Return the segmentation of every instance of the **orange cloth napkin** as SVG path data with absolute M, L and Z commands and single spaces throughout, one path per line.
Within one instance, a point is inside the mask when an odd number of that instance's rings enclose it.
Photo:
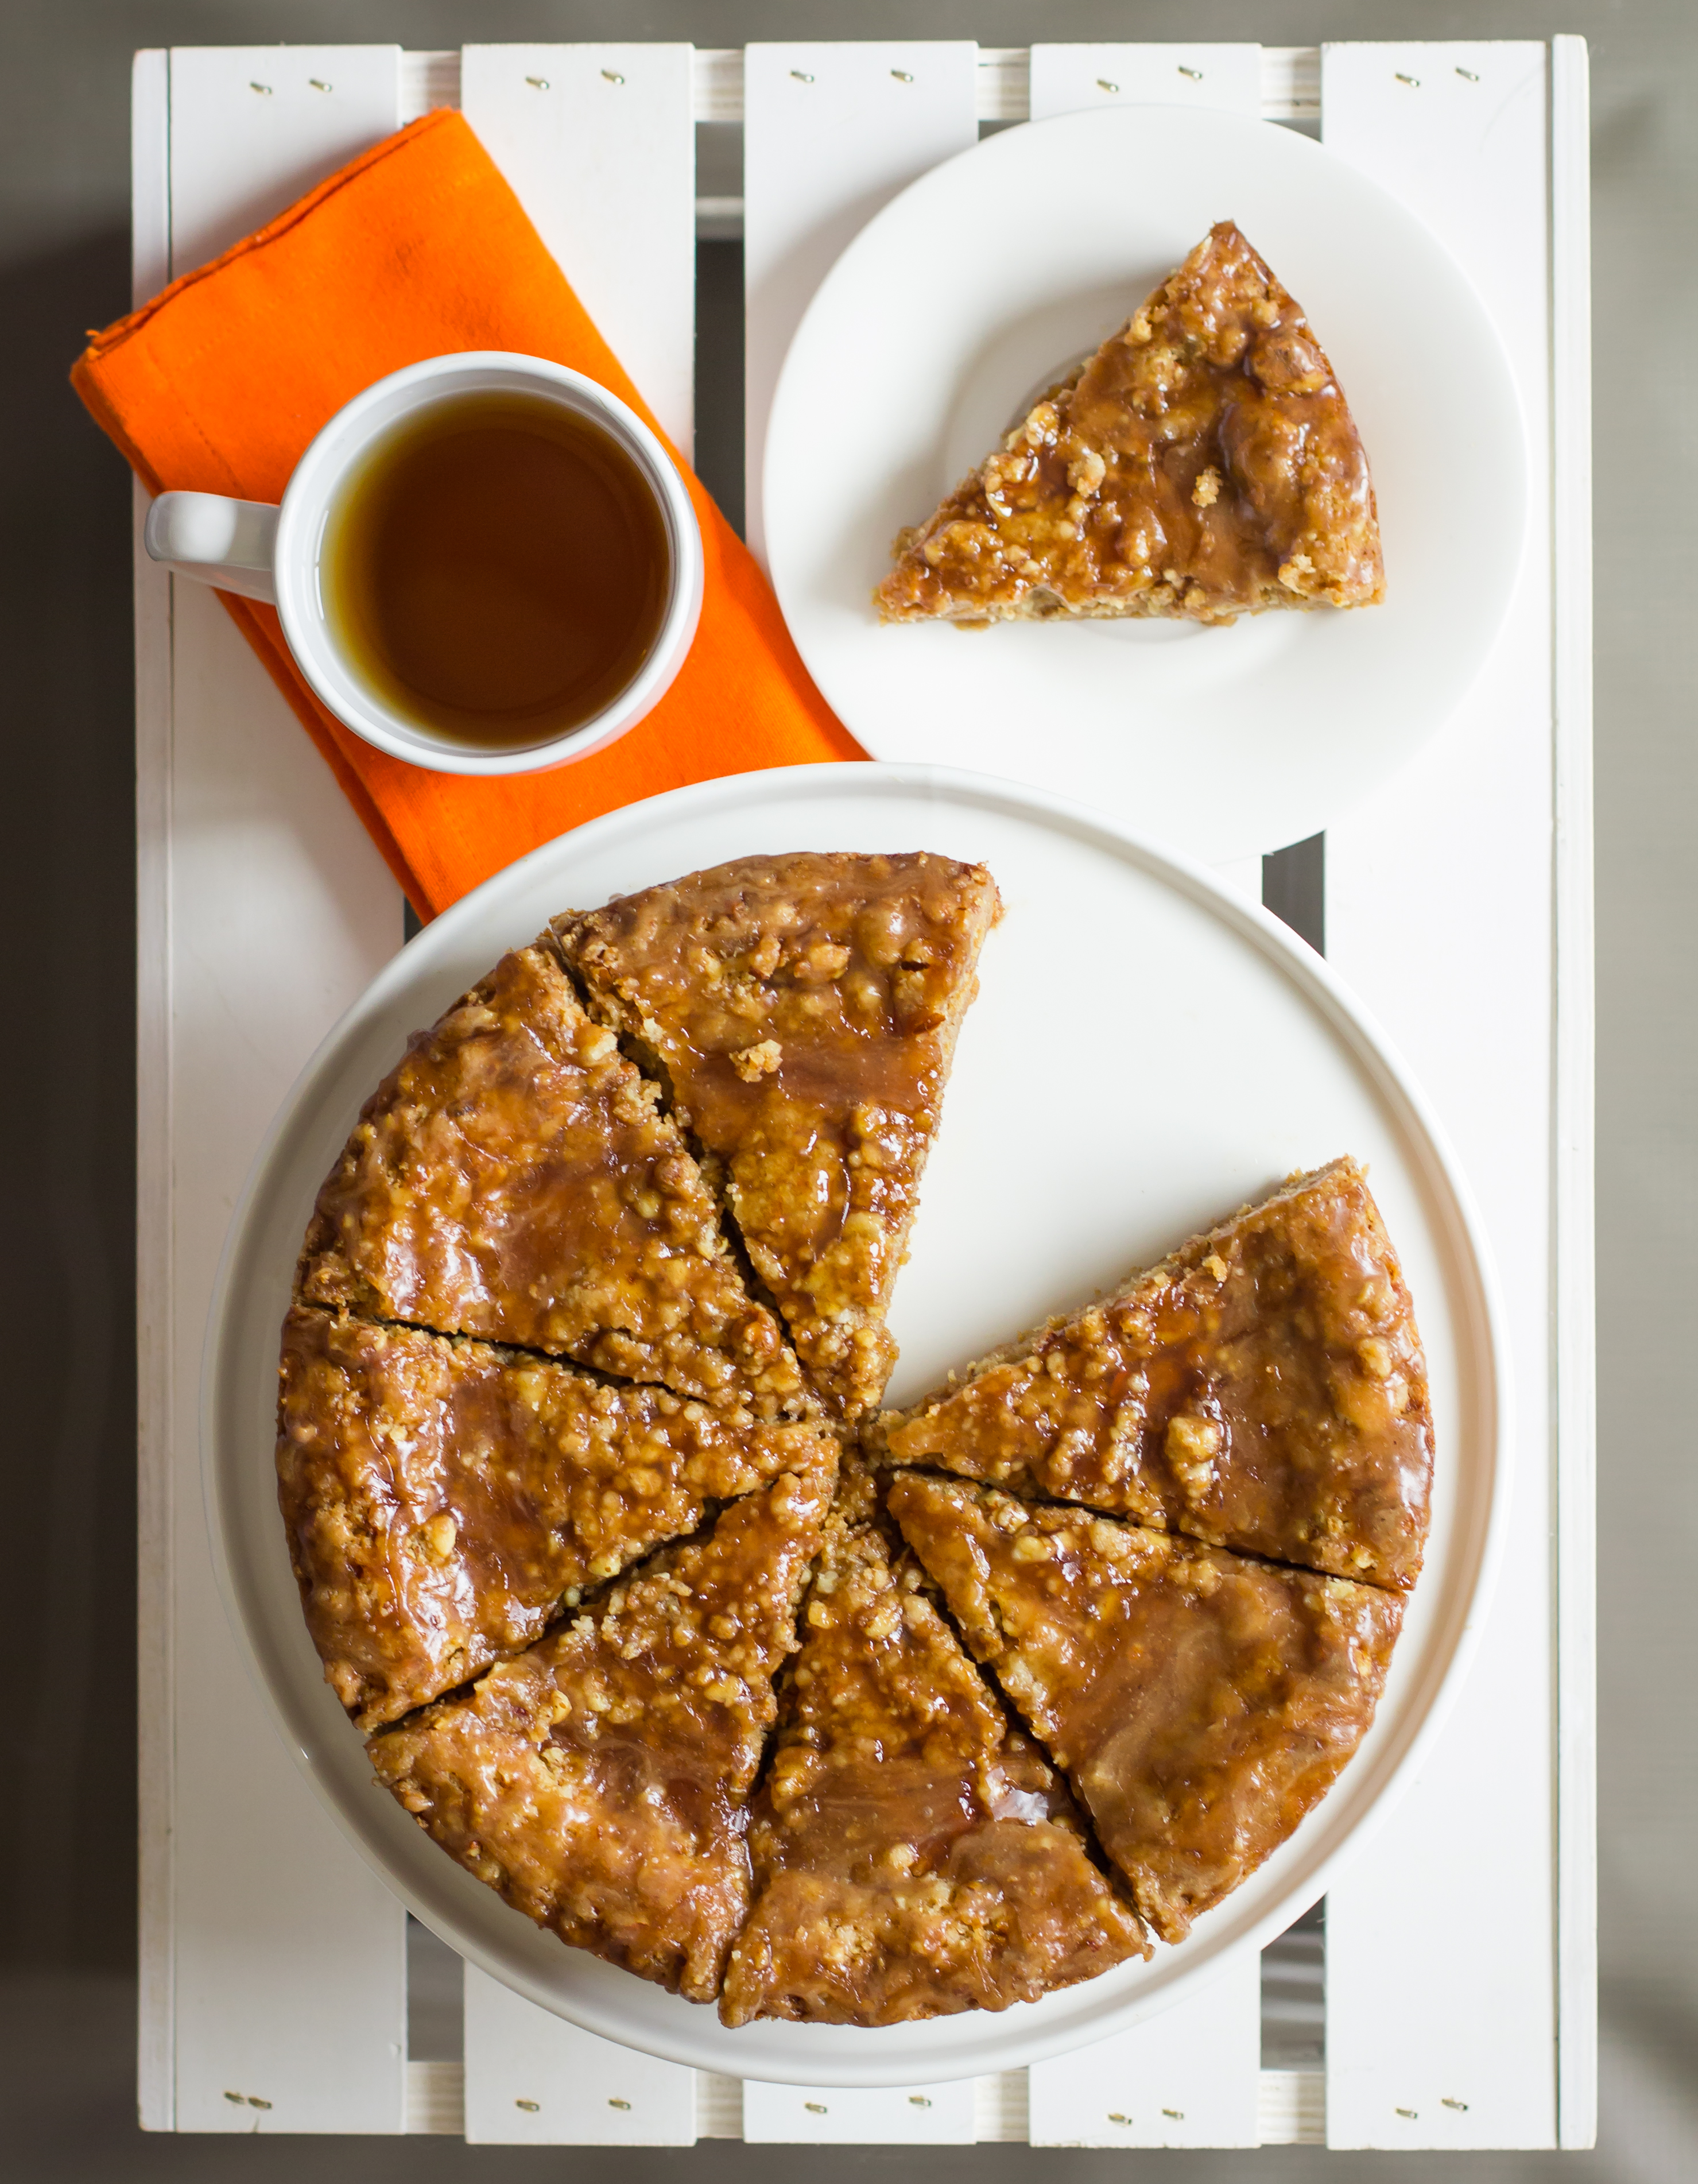
M 432 354 L 489 348 L 536 354 L 584 372 L 615 393 L 654 427 L 655 422 L 470 128 L 456 112 L 436 110 L 350 164 L 264 228 L 94 338 L 71 374 L 80 396 L 152 491 L 194 489 L 275 503 L 318 429 L 344 404 L 381 376 Z M 865 756 L 810 681 L 758 566 L 699 483 L 682 464 L 699 515 L 706 561 L 704 604 L 693 648 L 668 693 L 644 721 L 604 750 L 552 772 L 485 779 L 428 772 L 389 757 L 349 733 L 317 701 L 296 669 L 272 608 L 220 594 L 324 755 L 415 908 L 427 918 L 527 851 L 592 816 L 678 785 L 754 769 Z

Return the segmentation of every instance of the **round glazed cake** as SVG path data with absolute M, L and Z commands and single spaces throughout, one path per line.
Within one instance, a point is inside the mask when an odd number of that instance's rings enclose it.
M 370 1099 L 314 1209 L 283 1336 L 277 1456 L 280 1499 L 309 1630 L 384 1786 L 459 1863 L 563 1940 L 745 2023 L 764 2016 L 872 2025 L 1038 1997 L 1183 1934 L 1290 1834 L 1349 1760 L 1372 1718 L 1424 1541 L 1433 1450 L 1424 1368 L 1409 1295 L 1361 1170 L 1349 1159 L 1285 1183 L 1104 1297 L 1016 1340 L 899 1413 L 880 1407 L 895 1352 L 885 1323 L 980 952 L 1001 908 L 989 873 L 934 855 L 802 853 L 740 861 L 555 920 L 420 1035 Z

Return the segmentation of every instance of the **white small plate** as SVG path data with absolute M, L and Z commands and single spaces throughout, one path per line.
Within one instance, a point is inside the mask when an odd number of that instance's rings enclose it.
M 772 579 L 798 649 L 830 705 L 875 758 L 963 766 L 1055 790 L 1211 861 L 1266 852 L 1320 831 L 1366 797 L 1446 721 L 1483 665 L 1507 609 L 1522 558 L 1528 500 L 1523 426 L 1510 368 L 1495 332 L 1466 277 L 1426 228 L 1374 183 L 1292 130 L 1220 111 L 1109 108 L 1006 131 L 927 173 L 870 221 L 823 281 L 794 337 L 773 403 L 765 452 L 765 537 Z M 1101 343 L 1221 218 L 1233 218 L 1311 316 L 1360 425 L 1376 488 L 1387 571 L 1386 601 L 1375 609 L 1261 613 L 1223 629 L 1156 621 L 1000 625 L 987 630 L 879 623 L 870 595 L 889 564 L 891 541 L 980 463 L 1044 387 Z
M 1214 1975 L 1227 1952 L 1261 1947 L 1322 1893 L 1332 1862 L 1387 1807 L 1434 1733 L 1490 1584 L 1508 1446 L 1495 1292 L 1465 1189 L 1417 1091 L 1324 963 L 1259 908 L 1225 893 L 1213 879 L 1061 802 L 1009 784 L 939 770 L 855 764 L 782 770 L 690 787 L 597 819 L 500 873 L 433 923 L 385 968 L 303 1072 L 254 1164 L 215 1284 L 203 1382 L 203 1447 L 214 1554 L 231 1621 L 288 1747 L 342 1830 L 414 1912 L 458 1951 L 522 1995 L 598 2034 L 692 2066 L 769 2081 L 838 2086 L 920 2084 L 1005 2070 L 1094 2041 L 1177 2001 Z M 1366 1160 L 1417 1306 L 1431 1378 L 1439 1459 L 1432 1541 L 1375 1728 L 1331 1795 L 1266 1865 L 1177 1947 L 1031 2005 L 878 2031 L 768 2023 L 727 2031 L 714 2015 L 546 1936 L 454 1864 L 371 1780 L 360 1741 L 328 1689 L 303 1625 L 276 1505 L 273 1458 L 277 1350 L 293 1266 L 315 1195 L 366 1096 L 405 1045 L 512 945 L 530 940 L 551 915 L 740 855 L 799 849 L 927 850 L 989 865 L 1007 910 L 985 944 L 892 1323 L 903 1352 L 892 1396 L 903 1401 L 1049 1311 L 1074 1304 L 1290 1172 L 1350 1151 Z

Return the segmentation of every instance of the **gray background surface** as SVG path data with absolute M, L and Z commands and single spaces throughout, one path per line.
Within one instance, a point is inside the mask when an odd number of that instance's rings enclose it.
M 1612 2184 L 1673 2184 L 1698 2176 L 1698 1493 L 1683 1389 L 1698 1195 L 1693 984 L 1698 931 L 1692 571 L 1698 545 L 1698 6 L 1692 0 L 0 0 L 0 943 L 6 953 L 0 1142 L 12 1246 L 3 1253 L 6 1423 L 0 1532 L 12 1656 L 0 1748 L 0 2170 L 25 2180 L 436 2178 L 515 2183 L 569 2171 L 622 2181 L 788 2177 L 799 2163 L 822 2182 L 916 2173 L 940 2181 L 1180 2176 L 1267 2182 L 1320 2174 L 1384 2173 L 1403 2184 L 1606 2177 Z M 680 37 L 733 46 L 760 36 L 974 36 L 988 45 L 1035 38 L 1250 38 L 1275 45 L 1342 38 L 1585 35 L 1593 53 L 1596 462 L 1603 2125 L 1595 2155 L 1338 2156 L 1294 2148 L 1255 2154 L 1048 2153 L 1012 2147 L 932 2151 L 749 2149 L 712 2142 L 685 2153 L 469 2149 L 457 2141 L 146 2138 L 134 2128 L 133 883 L 128 481 L 123 465 L 86 419 L 64 380 L 83 333 L 128 309 L 128 64 L 142 44 L 393 40 L 431 47 L 472 38 Z M 703 469 L 729 504 L 739 505 L 738 280 L 735 246 L 704 250 Z M 1483 1858 L 1511 1859 L 1515 1846 L 1483 1841 Z

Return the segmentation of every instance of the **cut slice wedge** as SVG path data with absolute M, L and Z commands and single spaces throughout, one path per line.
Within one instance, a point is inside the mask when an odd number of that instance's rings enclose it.
M 670 1083 L 678 1119 L 705 1156 L 722 1164 L 727 1203 L 755 1272 L 781 1309 L 803 1362 L 827 1400 L 851 1419 L 879 1399 L 894 1358 L 884 1318 L 917 1203 L 919 1178 L 938 1121 L 958 1027 L 973 994 L 979 944 L 1000 910 L 995 884 L 984 869 L 933 855 L 805 853 L 744 860 L 615 900 L 601 911 L 555 922 L 567 961 L 587 990 L 592 1011 L 632 1041 Z
M 1378 1588 L 1268 1565 L 1083 1512 L 1033 1507 L 988 1489 L 905 1473 L 891 1486 L 888 1506 L 972 1646 L 1072 1784 L 1105 1851 L 1128 1879 L 1138 1911 L 1164 1940 L 1176 1942 L 1281 1845 L 1329 1788 L 1371 1724 L 1403 1616 L 1402 1596 Z
M 1360 1165 L 1344 1159 L 1302 1178 L 1187 1245 L 1117 1293 L 994 1357 L 966 1380 L 869 1424 L 867 1440 L 885 1462 L 926 1466 L 1133 1518 L 1138 1522 L 1321 1571 L 1406 1588 L 1418 1576 L 1428 1524 L 1434 1447 L 1426 1369 L 1408 1290 Z
M 971 623 L 1016 618 L 1158 616 L 1228 623 L 1244 610 L 1372 604 L 1383 597 L 1383 575 L 1375 500 L 1365 450 L 1336 376 L 1303 311 L 1232 221 L 1222 221 L 1096 354 L 1036 404 L 1005 443 L 919 526 L 897 540 L 895 565 L 875 597 L 886 620 L 944 619 Z
M 729 1946 L 747 1917 L 749 1892 L 745 1804 L 776 1711 L 771 1678 L 793 1643 L 795 1607 L 819 1540 L 830 1479 L 787 1474 L 769 1489 L 730 1505 L 705 1540 L 667 1549 L 560 1633 L 492 1669 L 468 1696 L 439 1701 L 412 1720 L 380 1733 L 368 1746 L 377 1778 L 457 1861 L 560 1938 L 697 2001 L 717 1994 Z
M 586 1015 L 548 938 L 506 956 L 414 1045 L 368 1102 L 338 1163 L 320 1191 L 296 1279 L 302 1301 L 564 1355 L 619 1375 L 713 1399 L 750 1398 L 775 1411 L 800 1394 L 800 1376 L 773 1315 L 748 1295 L 721 1231 L 715 1200 L 652 1086 L 621 1053 L 615 1037 Z
M 996 2011 L 1089 1977 L 1149 1948 L 1138 1919 L 1090 1859 L 1072 1797 L 1033 1746 L 1008 1724 L 908 1562 L 894 1573 L 879 1530 L 834 1520 L 814 1580 L 773 1764 L 751 1808 L 755 1904 L 728 1964 L 720 2014 L 732 2026 L 762 2017 L 879 2026 L 980 2008 Z
M 788 1473 L 830 1471 L 834 1443 L 807 1425 L 760 1423 L 749 1410 L 705 1404 L 651 1385 L 604 1385 L 565 1363 L 296 1306 L 286 1321 L 281 1357 L 277 1461 L 280 1499 L 306 1619 L 332 1689 L 369 1731 L 474 1677 L 497 1658 L 528 1645 L 585 1590 L 611 1578 L 659 1545 L 694 1531 L 710 1502 L 741 1496 Z

